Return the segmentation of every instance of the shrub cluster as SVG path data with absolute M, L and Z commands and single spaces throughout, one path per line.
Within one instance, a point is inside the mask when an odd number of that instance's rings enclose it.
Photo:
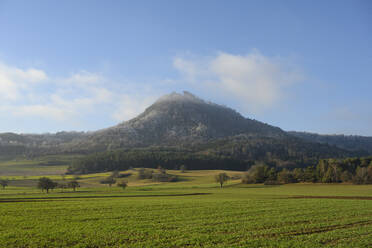
M 175 182 L 179 180 L 178 176 L 174 175 L 168 174 L 164 168 L 160 167 L 158 169 L 158 173 L 153 170 L 141 168 L 138 171 L 138 179 L 151 179 L 156 182 Z

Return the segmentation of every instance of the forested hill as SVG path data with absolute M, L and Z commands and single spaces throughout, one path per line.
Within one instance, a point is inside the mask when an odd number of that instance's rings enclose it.
M 302 132 L 298 132 L 292 131 L 288 133 L 299 138 L 304 139 L 311 142 L 315 142 L 325 144 L 334 145 L 340 148 L 353 151 L 360 150 L 364 150 L 371 154 L 372 154 L 372 137 L 352 135 L 322 135 L 314 133 Z
M 221 138 L 242 134 L 248 134 L 254 136 L 260 136 L 280 138 L 285 138 L 289 135 L 279 128 L 251 119 L 244 117 L 233 109 L 223 106 L 205 101 L 185 91 L 183 94 L 173 93 L 162 97 L 149 107 L 141 114 L 130 120 L 108 128 L 89 133 L 78 133 L 74 136 L 69 135 L 70 133 L 65 132 L 60 135 L 34 135 L 0 134 L 0 145 L 7 146 L 15 145 L 27 147 L 28 153 L 87 153 L 124 148 L 133 148 L 153 146 L 180 146 L 187 147 L 207 142 Z M 10 135 L 13 139 L 9 140 Z
M 216 169 L 239 170 L 245 170 L 255 163 L 260 162 L 276 167 L 283 167 L 290 168 L 303 167 L 311 165 L 316 165 L 320 159 L 335 157 L 355 156 L 364 155 L 360 153 L 346 151 L 333 146 L 304 142 L 298 138 L 292 137 L 285 139 L 279 139 L 271 137 L 257 137 L 246 135 L 238 135 L 209 142 L 190 147 L 189 149 L 182 147 L 157 147 L 126 149 L 96 153 L 74 161 L 69 168 L 69 173 L 76 174 L 118 170 L 125 170 L 131 167 L 157 168 L 159 166 L 168 169 L 173 169 L 178 168 L 183 165 L 190 169 Z
M 174 93 L 162 97 L 136 117 L 115 126 L 89 133 L 79 132 L 62 132 L 55 134 L 41 134 L 43 135 L 5 133 L 0 135 L 0 156 L 26 156 L 31 157 L 49 154 L 69 154 L 73 153 L 86 154 L 119 150 L 124 151 L 140 149 L 160 154 L 158 150 L 153 150 L 154 147 L 165 149 L 174 149 L 184 151 L 189 162 L 195 160 L 193 156 L 207 156 L 208 161 L 212 156 L 215 166 L 220 160 L 229 159 L 240 162 L 237 164 L 253 161 L 262 161 L 279 166 L 294 165 L 298 166 L 314 164 L 321 158 L 340 158 L 350 156 L 368 155 L 369 147 L 366 142 L 358 144 L 350 144 L 339 147 L 339 143 L 319 144 L 317 140 L 302 136 L 297 133 L 288 133 L 277 127 L 252 119 L 243 116 L 231 108 L 202 100 L 188 92 L 182 94 Z
M 221 138 L 242 134 L 280 138 L 284 138 L 289 135 L 279 128 L 252 119 L 246 118 L 234 110 L 227 107 L 205 101 L 185 91 L 184 94 L 173 93 L 162 97 L 146 109 L 143 113 L 132 119 L 115 126 L 95 132 L 82 139 L 76 140 L 67 145 L 76 149 L 85 149 L 99 151 L 109 150 L 121 148 L 158 146 L 188 146 L 207 142 Z

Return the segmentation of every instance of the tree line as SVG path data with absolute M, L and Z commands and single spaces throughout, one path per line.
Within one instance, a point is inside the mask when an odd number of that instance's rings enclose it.
M 303 182 L 322 183 L 343 183 L 341 182 L 359 184 L 372 184 L 372 157 L 365 157 L 363 158 L 330 159 L 323 159 L 315 166 L 309 166 L 305 168 L 296 168 L 292 170 L 285 169 L 280 169 L 263 164 L 257 164 L 251 167 L 244 175 L 241 182 L 249 184 L 250 183 L 280 184 Z
M 43 191 L 45 190 L 47 194 L 48 192 L 49 194 L 49 190 L 52 190 L 56 188 L 65 189 L 71 188 L 75 192 L 77 188 L 81 186 L 80 185 L 78 182 L 79 181 L 73 180 L 68 182 L 64 182 L 58 183 L 54 181 L 47 177 L 40 177 L 38 181 L 37 187 Z
M 286 167 L 290 168 L 311 166 L 316 166 L 319 160 L 327 158 L 342 158 L 354 156 L 365 156 L 364 152 L 342 150 L 336 147 L 323 144 L 318 144 L 307 142 L 295 137 L 275 138 L 255 136 L 238 135 L 232 137 L 224 138 L 201 144 L 195 144 L 191 146 L 153 147 L 112 150 L 94 153 L 73 161 L 68 170 L 69 174 L 80 174 L 120 170 L 125 170 L 131 167 L 140 168 L 156 168 L 159 164 L 167 169 L 177 169 L 181 165 L 185 165 L 190 169 L 206 169 L 210 170 L 214 169 L 235 170 L 244 171 L 258 161 L 263 162 L 271 167 Z
M 50 189 L 51 190 L 58 188 L 63 189 L 61 190 L 70 188 L 75 192 L 77 188 L 81 187 L 80 186 L 79 182 L 77 180 L 73 180 L 68 182 L 60 182 L 58 183 L 47 177 L 40 177 L 38 181 L 37 187 L 42 190 L 42 192 L 46 191 L 48 194 Z M 101 180 L 100 183 L 109 185 L 110 187 L 117 182 L 116 178 L 120 178 L 120 173 L 113 172 L 110 176 Z M 123 180 L 119 182 L 117 184 L 117 186 L 123 188 L 124 190 L 127 186 L 127 181 Z
M 156 168 L 160 165 L 165 169 L 180 169 L 184 166 L 191 170 L 198 169 L 203 169 L 210 170 L 217 169 L 238 170 L 245 171 L 254 161 L 235 159 L 229 156 L 214 154 L 200 154 L 191 152 L 186 150 L 170 149 L 133 149 L 131 150 L 124 150 L 110 151 L 92 154 L 73 161 L 69 167 L 67 173 L 72 174 L 81 174 L 121 170 L 127 170 L 130 168 Z

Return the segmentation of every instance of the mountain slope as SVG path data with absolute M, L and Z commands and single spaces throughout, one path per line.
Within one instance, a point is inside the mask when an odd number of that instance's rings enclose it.
M 26 134 L 4 133 L 0 133 L 0 156 L 11 156 L 24 155 L 31 156 L 45 154 L 53 154 L 62 152 L 61 145 L 76 140 L 80 139 L 87 134 L 83 132 L 60 132 L 53 134 L 48 133 L 42 134 Z
M 36 156 L 46 154 L 85 153 L 103 152 L 109 150 L 142 148 L 157 153 L 159 148 L 182 150 L 188 155 L 193 154 L 199 156 L 207 154 L 217 159 L 222 156 L 241 161 L 256 160 L 261 160 L 279 165 L 287 163 L 296 164 L 312 163 L 320 158 L 366 155 L 354 149 L 347 150 L 350 146 L 340 148 L 332 145 L 318 143 L 318 140 L 307 138 L 292 132 L 288 133 L 276 127 L 244 117 L 230 108 L 205 101 L 187 92 L 182 94 L 172 93 L 161 98 L 146 109 L 143 113 L 132 119 L 112 127 L 88 133 L 78 132 L 62 132 L 55 134 L 44 134 L 40 135 L 26 134 L 21 135 L 9 133 L 0 134 L 0 155 L 19 155 Z
M 240 134 L 247 134 L 256 136 L 277 137 L 285 137 L 288 135 L 279 128 L 271 126 L 255 120 L 245 118 L 235 111 L 229 108 L 219 105 L 206 102 L 185 91 L 184 94 L 173 93 L 162 97 L 137 117 L 133 119 L 113 127 L 95 132 L 78 141 L 74 146 L 97 150 L 114 149 L 128 147 L 165 146 L 197 144 L 220 138 L 232 136 Z
M 366 151 L 370 154 L 372 154 L 372 137 L 361 136 L 353 135 L 322 135 L 314 133 L 302 132 L 298 132 L 292 131 L 288 133 L 296 137 L 306 140 L 310 142 L 314 142 L 323 144 L 327 144 L 336 146 L 340 148 L 352 151 L 362 150 Z

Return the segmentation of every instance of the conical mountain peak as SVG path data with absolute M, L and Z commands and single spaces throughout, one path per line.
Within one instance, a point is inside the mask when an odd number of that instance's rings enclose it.
M 178 93 L 174 92 L 170 94 L 165 95 L 159 98 L 155 103 L 170 102 L 188 102 L 201 103 L 205 103 L 205 101 L 198 97 L 187 91 L 183 91 L 183 94 Z
M 163 96 L 150 106 L 141 114 L 130 120 L 113 127 L 99 131 L 91 135 L 88 143 L 92 143 L 115 148 L 126 147 L 139 147 L 155 145 L 158 146 L 188 145 L 241 134 L 253 136 L 281 137 L 287 135 L 279 128 L 275 127 L 253 120 L 244 117 L 234 110 L 223 106 L 205 101 L 186 91 L 181 94 L 176 92 Z

